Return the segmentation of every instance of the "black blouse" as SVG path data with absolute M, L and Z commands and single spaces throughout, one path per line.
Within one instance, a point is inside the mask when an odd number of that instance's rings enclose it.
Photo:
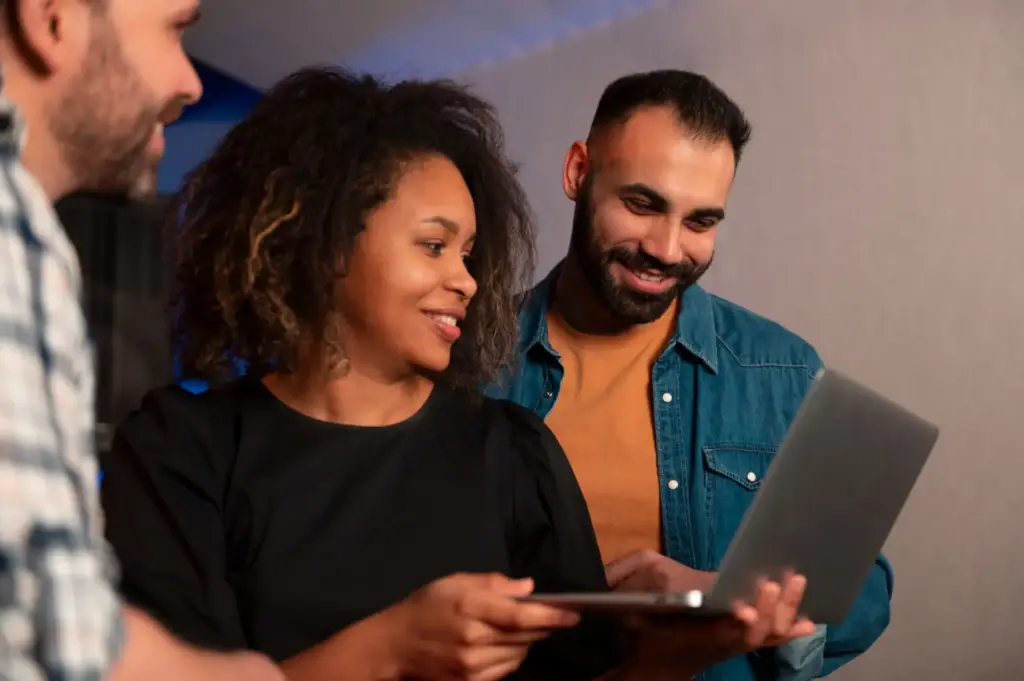
M 282 661 L 324 640 L 345 627 L 395 603 L 430 581 L 457 572 L 497 571 L 515 577 L 532 576 L 538 591 L 598 591 L 607 589 L 603 567 L 586 504 L 567 459 L 550 430 L 534 414 L 511 403 L 486 399 L 477 402 L 438 386 L 420 411 L 407 421 L 388 427 L 357 427 L 327 423 L 304 416 L 278 401 L 259 381 L 245 380 L 197 396 L 175 386 L 154 390 L 118 430 L 111 452 L 105 457 L 102 490 L 107 535 L 120 559 L 125 600 L 147 611 L 183 639 L 212 649 L 255 649 Z M 610 667 L 616 657 L 614 626 L 587 617 L 578 628 L 555 636 L 532 650 L 527 667 L 560 678 L 590 678 Z

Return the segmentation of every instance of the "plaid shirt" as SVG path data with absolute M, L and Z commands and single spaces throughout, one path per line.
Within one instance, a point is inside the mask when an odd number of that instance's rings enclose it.
M 103 538 L 97 491 L 97 464 L 93 438 L 94 375 L 92 353 L 80 300 L 81 283 L 77 257 L 48 199 L 20 161 L 21 126 L 11 103 L 0 98 L 0 681 L 42 680 L 81 681 L 103 678 L 122 642 L 122 625 L 119 602 L 112 584 L 114 562 Z

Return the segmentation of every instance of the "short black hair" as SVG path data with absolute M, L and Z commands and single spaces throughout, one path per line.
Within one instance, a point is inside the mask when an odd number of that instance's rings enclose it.
M 638 109 L 649 106 L 670 106 L 675 110 L 681 122 L 694 137 L 714 141 L 729 139 L 737 164 L 751 134 L 751 127 L 740 107 L 709 79 L 702 75 L 688 71 L 667 69 L 631 74 L 621 77 L 607 86 L 600 99 L 591 126 L 591 135 L 614 125 L 623 123 Z
M 346 366 L 335 298 L 326 294 L 345 273 L 344 263 L 372 211 L 390 198 L 408 163 L 437 154 L 447 158 L 459 169 L 473 197 L 478 231 L 468 269 L 479 284 L 444 378 L 452 385 L 473 390 L 497 376 L 514 361 L 518 334 L 515 295 L 533 279 L 535 224 L 513 164 L 505 154 L 503 133 L 493 106 L 454 82 L 408 80 L 395 84 L 333 68 L 305 68 L 272 87 L 202 165 L 188 175 L 174 202 L 174 214 L 181 217 L 177 242 L 177 334 L 182 342 L 181 361 L 185 375 L 217 382 L 233 377 L 236 359 L 246 363 L 251 373 L 298 369 L 303 341 L 320 338 L 332 370 Z

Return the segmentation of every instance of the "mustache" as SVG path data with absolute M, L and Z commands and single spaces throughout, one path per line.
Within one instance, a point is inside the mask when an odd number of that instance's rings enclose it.
M 665 263 L 656 257 L 640 249 L 634 250 L 624 247 L 617 247 L 608 252 L 607 258 L 609 262 L 617 262 L 632 270 L 642 270 L 655 271 L 665 277 L 683 280 L 687 279 L 699 270 L 701 265 L 688 261 L 672 264 Z

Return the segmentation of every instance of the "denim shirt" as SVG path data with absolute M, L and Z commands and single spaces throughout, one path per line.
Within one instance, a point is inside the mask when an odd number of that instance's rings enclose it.
M 697 285 L 684 291 L 675 333 L 651 370 L 651 400 L 656 444 L 664 552 L 673 559 L 698 570 L 716 570 L 789 425 L 822 364 L 813 347 L 779 325 L 705 291 Z M 824 676 L 868 649 L 888 625 L 893 576 L 887 561 L 880 555 L 849 616 L 839 625 L 819 628 L 816 634 L 781 647 L 731 659 L 708 670 L 700 677 L 703 681 L 803 681 Z M 559 356 L 549 342 L 546 315 L 557 268 L 544 281 L 525 295 L 520 312 L 520 362 L 514 375 L 487 390 L 489 395 L 515 401 L 545 419 L 558 397 L 563 371 Z

